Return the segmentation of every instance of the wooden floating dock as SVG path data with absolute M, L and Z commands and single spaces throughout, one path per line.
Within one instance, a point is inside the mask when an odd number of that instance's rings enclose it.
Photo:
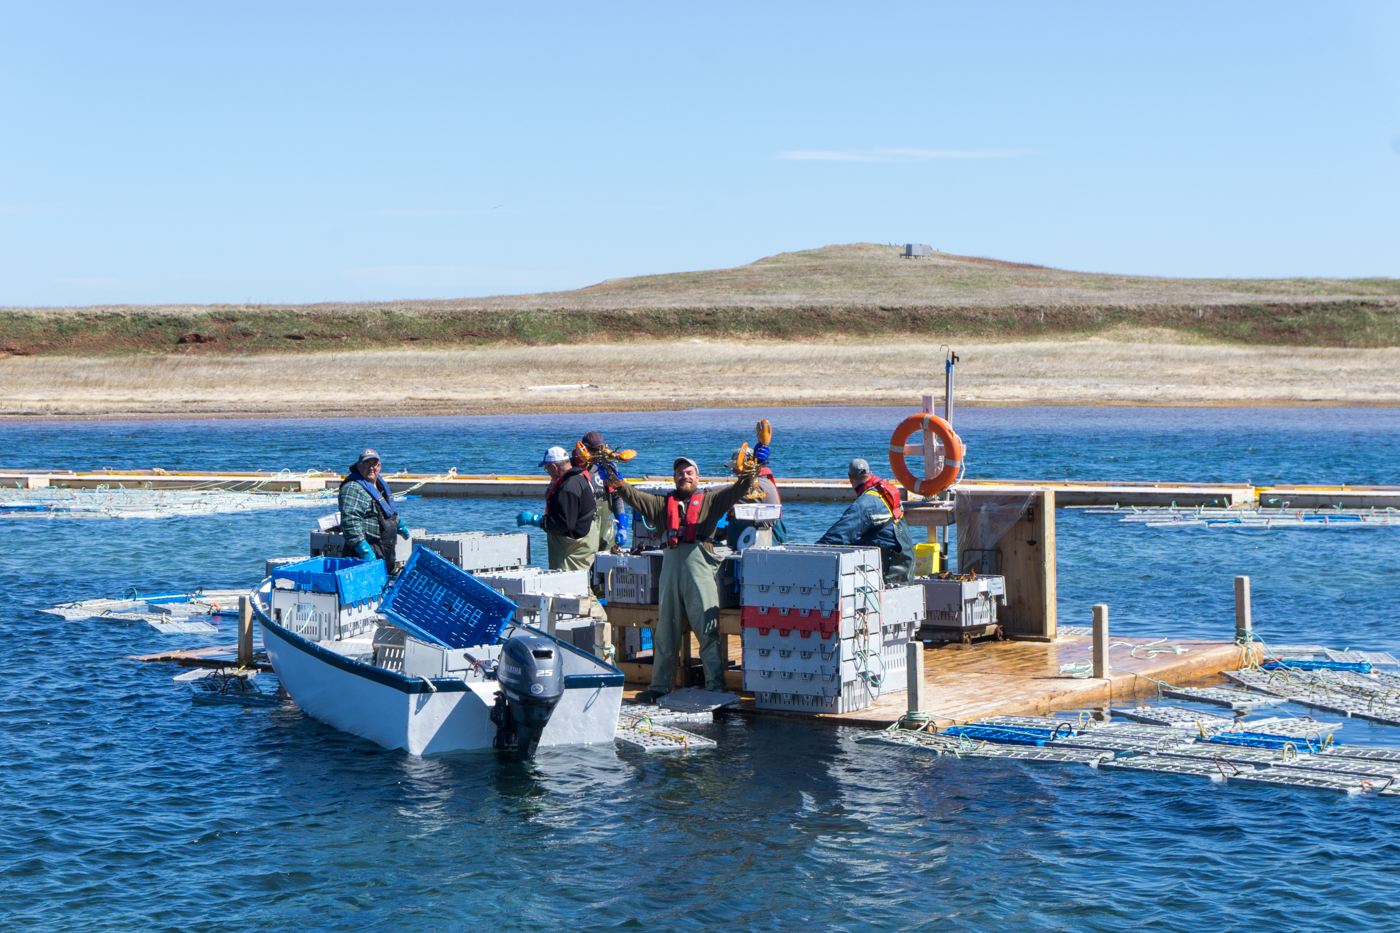
M 1108 678 L 1076 678 L 1061 673 L 1061 665 L 1092 661 L 1092 636 L 1062 636 L 1049 643 L 1010 641 L 937 648 L 924 652 L 923 707 L 940 727 L 1001 714 L 1040 715 L 1087 707 L 1099 707 L 1158 695 L 1158 680 L 1178 687 L 1220 682 L 1220 672 L 1241 667 L 1241 648 L 1232 642 L 1168 640 L 1153 647 L 1179 646 L 1184 654 L 1165 653 L 1152 658 L 1136 658 L 1125 644 L 1110 648 Z M 899 720 L 907 710 L 908 696 L 903 684 L 891 684 L 899 691 L 885 694 L 869 708 L 847 714 L 814 717 L 846 726 L 885 727 Z M 1149 638 L 1129 638 L 1134 645 L 1155 641 Z
M 1154 638 L 1119 639 L 1109 651 L 1110 676 L 1102 680 L 1062 674 L 1060 665 L 1092 663 L 1092 636 L 1061 635 L 1049 641 L 984 641 L 969 645 L 953 644 L 925 650 L 923 706 L 937 724 L 946 725 L 999 714 L 1041 715 L 1068 709 L 1095 707 L 1158 695 L 1158 680 L 1179 687 L 1221 682 L 1221 672 L 1241 667 L 1241 649 L 1232 642 L 1169 639 L 1155 644 L 1156 657 L 1137 658 L 1125 643 L 1146 644 Z M 845 714 L 806 715 L 754 709 L 748 699 L 742 709 L 755 715 L 794 716 L 851 726 L 884 727 L 898 721 L 907 709 L 908 694 L 902 679 L 868 709 Z M 607 609 L 617 658 L 625 658 L 624 629 L 655 626 L 658 614 L 657 606 L 612 604 Z M 719 627 L 722 657 L 742 663 L 740 610 L 721 609 Z M 613 662 L 627 675 L 629 697 L 651 684 L 650 661 L 620 660 Z M 684 686 L 687 669 L 698 662 L 698 644 L 690 633 L 682 642 L 676 685 Z M 726 671 L 726 688 L 742 690 L 742 670 L 732 667 Z M 1181 655 L 1169 651 L 1173 646 L 1183 649 Z
M 1247 484 L 1158 483 L 1154 482 L 1047 482 L 1028 480 L 963 480 L 956 489 L 989 494 L 1054 490 L 1057 506 L 1251 506 L 1308 508 L 1325 507 L 1370 508 L 1400 507 L 1400 486 L 1356 486 L 1280 485 L 1260 488 Z M 281 492 L 308 492 L 335 488 L 341 476 L 315 472 L 174 472 L 159 470 L 83 472 L 33 469 L 0 471 L 0 483 L 27 489 L 58 488 L 87 489 L 110 487 L 165 489 L 256 489 Z M 392 490 L 430 497 L 542 497 L 549 481 L 545 476 L 477 475 L 397 473 L 384 477 Z M 844 479 L 778 477 L 785 501 L 850 501 L 855 495 Z M 669 485 L 670 477 L 650 476 L 632 481 Z M 714 477 L 703 482 L 724 482 L 728 478 Z

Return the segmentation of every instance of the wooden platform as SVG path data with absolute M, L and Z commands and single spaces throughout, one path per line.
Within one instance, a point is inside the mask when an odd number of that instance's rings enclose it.
M 172 663 L 185 667 L 210 668 L 237 667 L 237 643 L 234 644 L 163 652 L 141 656 L 127 656 L 132 660 L 148 662 L 159 662 Z M 268 663 L 255 663 L 251 666 L 261 672 L 274 672 Z
M 1220 672 L 1240 667 L 1240 650 L 1234 643 L 1169 639 L 1168 643 L 1186 649 L 1181 655 L 1167 653 L 1150 659 L 1133 658 L 1131 648 L 1122 645 L 1110 649 L 1111 678 L 1099 680 L 1061 675 L 1061 664 L 1091 661 L 1091 637 L 1070 635 L 1051 642 L 982 642 L 970 646 L 952 645 L 925 651 L 925 709 L 940 726 L 998 714 L 1041 715 L 1074 708 L 1104 706 L 1157 695 L 1159 681 L 1181 686 L 1218 681 Z M 872 708 L 842 715 L 821 715 L 817 719 L 848 725 L 883 727 L 898 721 L 907 709 L 908 693 L 904 689 L 884 695 Z M 1134 637 L 1113 641 L 1143 645 L 1155 639 Z

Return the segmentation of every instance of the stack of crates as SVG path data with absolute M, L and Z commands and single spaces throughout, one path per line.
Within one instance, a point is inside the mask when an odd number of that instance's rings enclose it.
M 321 642 L 347 638 L 375 629 L 381 594 L 388 580 L 384 562 L 352 559 L 314 558 L 274 568 L 271 574 L 273 584 L 269 601 L 273 621 L 310 641 Z
M 741 582 L 744 689 L 754 692 L 756 708 L 811 713 L 846 713 L 868 707 L 881 679 L 880 661 L 883 632 L 881 559 L 879 549 L 849 547 L 785 546 L 747 548 L 743 553 Z
M 500 534 L 486 534 L 479 531 L 414 537 L 413 547 L 431 550 L 456 566 L 470 573 L 509 570 L 527 566 L 530 562 L 530 536 L 522 533 Z

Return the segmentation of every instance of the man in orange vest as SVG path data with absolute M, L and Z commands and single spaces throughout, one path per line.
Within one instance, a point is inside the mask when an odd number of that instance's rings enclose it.
M 815 544 L 822 545 L 837 545 L 877 547 L 881 550 L 884 582 L 888 586 L 899 586 L 913 582 L 913 561 L 914 545 L 903 516 L 899 490 L 891 484 L 871 474 L 868 462 L 861 457 L 851 460 L 848 469 L 848 479 L 856 493 L 856 500 Z
M 653 675 L 650 687 L 637 697 L 639 702 L 652 703 L 672 690 L 681 641 L 687 622 L 697 638 L 707 690 L 725 691 L 724 675 L 727 659 L 721 655 L 717 633 L 720 603 L 715 573 L 720 566 L 711 542 L 720 519 L 752 489 L 757 476 L 746 472 L 731 486 L 701 493 L 697 466 L 691 458 L 679 457 L 673 463 L 674 492 L 663 496 L 642 492 L 619 480 L 613 472 L 608 475 L 609 486 L 643 518 L 655 527 L 664 529 L 666 547 L 660 572 L 658 622 L 653 631 Z

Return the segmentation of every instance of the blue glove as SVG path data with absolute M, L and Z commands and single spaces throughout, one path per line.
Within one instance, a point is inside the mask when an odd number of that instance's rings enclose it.
M 543 514 L 538 513 L 534 513 L 527 511 L 521 511 L 516 517 L 517 527 L 522 527 L 528 525 L 536 527 L 542 527 Z
M 614 465 L 605 463 L 600 466 L 600 471 L 604 478 L 606 485 L 611 486 L 620 485 L 621 481 Z
M 371 548 L 365 540 L 361 540 L 355 546 L 353 550 L 354 556 L 360 559 L 369 560 L 373 560 L 377 559 Z
M 403 520 L 400 518 L 398 525 L 398 534 L 405 539 L 410 539 L 410 532 Z
M 768 445 L 759 445 L 754 449 L 753 454 L 755 461 L 764 466 L 768 463 L 770 455 L 770 449 Z

